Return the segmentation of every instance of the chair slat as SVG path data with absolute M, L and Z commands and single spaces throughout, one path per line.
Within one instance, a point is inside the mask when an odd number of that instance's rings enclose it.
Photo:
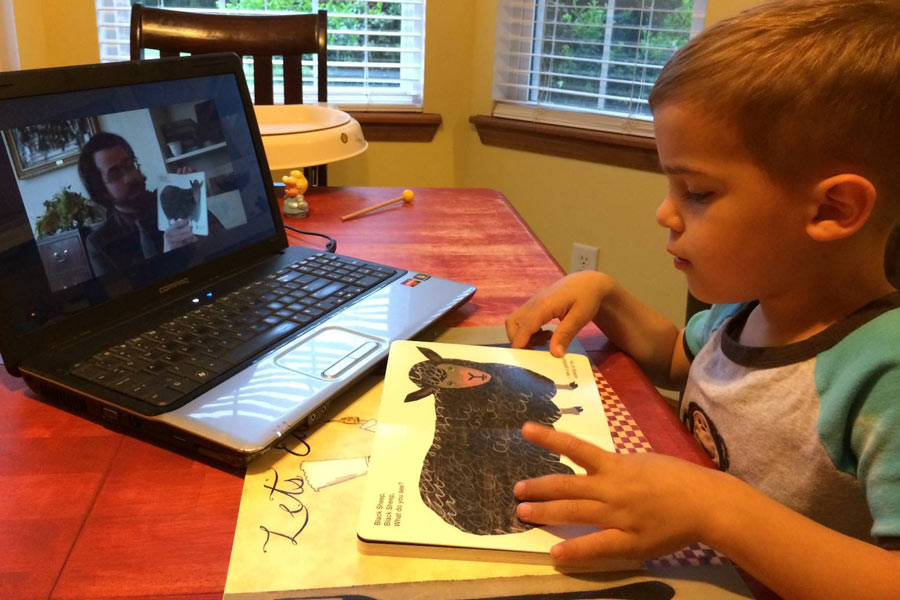
M 284 100 L 285 104 L 303 104 L 302 75 L 302 60 L 300 56 L 284 56 Z
M 273 83 L 272 56 L 253 56 L 254 72 L 254 81 L 255 103 L 262 105 L 270 105 L 274 103 L 273 90 Z

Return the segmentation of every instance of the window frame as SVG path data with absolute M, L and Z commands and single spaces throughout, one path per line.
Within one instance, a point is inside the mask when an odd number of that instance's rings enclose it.
M 478 131 L 483 143 L 521 150 L 533 151 L 655 171 L 659 170 L 655 154 L 655 144 L 652 120 L 631 115 L 623 116 L 599 112 L 547 106 L 525 100 L 513 101 L 502 98 L 509 95 L 500 91 L 501 84 L 496 73 L 499 68 L 512 69 L 519 74 L 518 84 L 524 91 L 533 89 L 530 80 L 535 63 L 540 64 L 541 54 L 532 53 L 532 49 L 537 43 L 531 32 L 544 33 L 540 22 L 543 12 L 540 8 L 547 0 L 501 0 L 498 5 L 497 38 L 495 42 L 495 65 L 494 100 L 491 115 L 476 115 L 470 119 Z M 690 33 L 691 37 L 702 30 L 707 12 L 707 0 L 695 0 Z M 511 63 L 516 54 L 534 56 L 527 69 L 515 68 Z M 608 12 L 603 42 L 610 43 L 613 24 Z M 608 0 L 608 6 L 615 10 L 615 0 Z M 506 82 L 513 82 L 516 77 L 505 77 Z M 512 32 L 502 32 L 503 28 L 513 28 Z M 568 139 L 568 149 L 560 143 Z M 623 150 L 619 153 L 610 151 L 617 147 Z M 502 48 L 503 43 L 513 47 Z

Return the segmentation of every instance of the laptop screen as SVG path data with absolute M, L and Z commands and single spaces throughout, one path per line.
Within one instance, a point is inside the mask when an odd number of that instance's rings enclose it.
M 276 235 L 277 228 L 237 80 L 232 73 L 0 100 L 0 127 L 3 149 L 0 153 L 0 287 L 17 290 L 11 319 L 16 337 L 36 331 L 54 320 L 177 276 L 183 272 L 227 256 Z

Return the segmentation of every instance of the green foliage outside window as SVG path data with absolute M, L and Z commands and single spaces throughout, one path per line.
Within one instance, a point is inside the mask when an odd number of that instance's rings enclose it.
M 631 97 L 645 101 L 661 67 L 679 47 L 688 41 L 693 14 L 693 0 L 656 0 L 649 4 L 640 0 L 617 0 L 612 16 L 607 11 L 608 2 L 595 0 L 568 0 L 564 3 L 548 3 L 543 15 L 544 28 L 542 45 L 534 50 L 541 53 L 540 103 L 559 106 L 608 112 L 649 114 L 646 104 L 635 107 Z

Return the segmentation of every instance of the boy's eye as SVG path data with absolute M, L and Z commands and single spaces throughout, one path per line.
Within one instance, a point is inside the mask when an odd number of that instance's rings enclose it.
M 701 202 L 711 196 L 713 192 L 708 191 L 706 192 L 693 192 L 689 190 L 684 190 L 683 195 L 684 199 L 690 202 Z

